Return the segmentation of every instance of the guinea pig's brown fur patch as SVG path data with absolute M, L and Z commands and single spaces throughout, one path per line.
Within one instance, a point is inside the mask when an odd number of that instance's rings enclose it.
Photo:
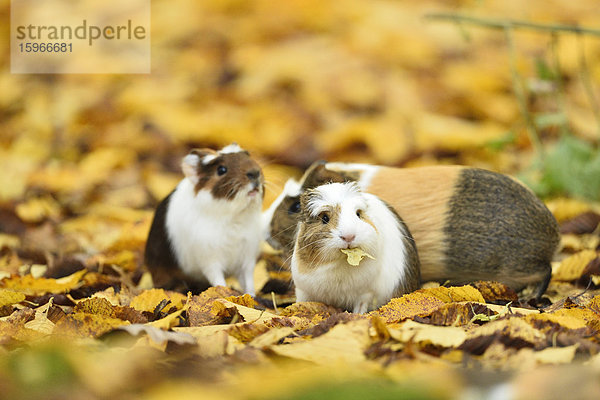
M 339 222 L 340 206 L 338 205 L 326 207 L 324 211 L 316 216 L 311 216 L 307 205 L 314 193 L 315 192 L 307 191 L 300 197 L 301 205 L 301 209 L 299 229 L 297 237 L 297 257 L 303 261 L 300 264 L 300 272 L 306 273 L 320 264 L 332 261 L 337 254 L 334 252 L 322 252 L 323 242 L 331 238 L 331 231 L 337 227 Z M 327 213 L 329 220 L 325 225 L 322 221 L 322 214 Z M 341 252 L 338 257 L 342 257 Z
M 221 154 L 219 153 L 207 154 L 201 150 L 193 150 L 191 154 L 197 154 L 200 158 L 196 170 L 198 180 L 195 186 L 196 193 L 202 190 L 209 190 L 215 199 L 232 199 L 238 192 L 242 188 L 249 183 L 252 183 L 256 189 L 263 186 L 263 177 L 262 172 L 258 164 L 250 157 L 249 153 L 245 151 Z M 217 156 L 205 164 L 202 161 L 205 157 L 210 155 Z M 226 172 L 219 176 L 219 167 L 226 167 Z
M 333 171 L 326 168 L 326 164 L 322 162 L 312 163 L 305 173 L 302 179 L 302 191 L 313 188 L 328 183 L 341 183 L 347 181 L 354 181 L 360 177 L 355 174 L 352 176 L 347 176 L 343 172 Z
M 292 253 L 294 245 L 295 234 L 299 217 L 299 212 L 295 209 L 299 210 L 300 206 L 294 204 L 300 201 L 300 196 L 285 197 L 276 209 L 275 213 L 279 218 L 272 218 L 270 227 L 271 237 L 282 249 L 286 257 Z
M 456 166 L 437 166 L 433 167 L 407 168 L 398 168 L 380 167 L 365 190 L 379 197 L 390 205 L 402 218 L 408 227 L 416 243 L 421 265 L 421 276 L 424 281 L 438 278 L 441 271 L 445 271 L 446 261 L 447 239 L 445 230 L 446 220 L 448 215 L 450 199 L 453 195 L 458 178 L 464 167 Z

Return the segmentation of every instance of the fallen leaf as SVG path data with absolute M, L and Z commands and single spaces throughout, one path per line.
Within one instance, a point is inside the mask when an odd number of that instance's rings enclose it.
M 434 326 L 427 324 L 422 324 L 411 320 L 407 320 L 399 325 L 397 328 L 388 328 L 391 336 L 395 340 L 404 343 L 411 341 L 419 343 L 450 348 L 459 346 L 467 339 L 467 335 L 464 329 L 458 327 L 444 326 Z
M 439 287 L 427 289 L 421 289 L 438 298 L 446 303 L 454 302 L 469 301 L 476 302 L 485 303 L 485 300 L 481 293 L 475 288 L 469 285 L 457 287 Z
M 503 284 L 498 282 L 482 281 L 478 281 L 471 284 L 474 287 L 480 292 L 486 302 L 493 302 L 497 301 L 506 302 L 514 302 L 518 301 L 518 296 L 516 292 L 507 286 Z
M 195 344 L 196 342 L 192 336 L 183 332 L 174 332 L 168 331 L 144 324 L 132 324 L 130 325 L 120 326 L 115 329 L 127 332 L 133 336 L 138 336 L 142 333 L 146 334 L 152 340 L 159 345 L 163 345 L 169 342 L 171 342 L 182 345 L 187 344 Z
M 551 347 L 538 351 L 533 354 L 535 360 L 541 364 L 564 364 L 572 362 L 574 358 L 579 345 L 575 343 L 575 345 L 563 347 Z
M 263 349 L 278 342 L 282 339 L 294 333 L 294 329 L 290 327 L 283 327 L 279 328 L 272 328 L 260 335 L 254 338 L 248 345 L 256 348 Z
M 552 279 L 558 281 L 572 281 L 580 278 L 588 263 L 590 262 L 599 256 L 598 252 L 591 250 L 584 250 L 565 259 L 560 264 L 553 272 Z
M 58 218 L 60 215 L 60 206 L 51 196 L 43 196 L 41 197 L 31 198 L 25 202 L 21 203 L 16 206 L 15 211 L 19 218 L 25 222 L 32 223 L 38 223 L 48 218 Z
M 11 305 L 22 302 L 27 297 L 23 293 L 16 291 L 4 289 L 0 289 L 0 307 L 5 307 L 3 306 Z
M 79 287 L 82 279 L 87 272 L 87 270 L 80 270 L 66 277 L 57 279 L 41 278 L 35 278 L 30 275 L 22 276 L 13 276 L 0 280 L 0 287 L 2 287 L 23 293 L 28 296 L 37 296 L 49 293 L 66 293 Z
M 154 312 L 157 306 L 164 300 L 170 301 L 168 308 L 174 307 L 178 310 L 182 309 L 186 296 L 182 294 L 174 292 L 167 292 L 163 289 L 153 289 L 144 291 L 140 294 L 132 299 L 130 306 L 139 311 Z
M 368 330 L 370 325 L 368 320 L 359 320 L 337 325 L 326 333 L 314 339 L 287 344 L 275 345 L 271 346 L 270 350 L 279 355 L 309 361 L 323 365 L 330 365 L 337 362 L 352 363 L 359 363 L 366 360 L 364 351 L 370 343 Z
M 399 298 L 392 298 L 389 303 L 370 313 L 370 315 L 376 315 L 383 319 L 388 324 L 400 322 L 406 319 L 418 316 L 426 316 L 446 303 L 427 291 L 428 290 L 420 290 L 404 295 Z

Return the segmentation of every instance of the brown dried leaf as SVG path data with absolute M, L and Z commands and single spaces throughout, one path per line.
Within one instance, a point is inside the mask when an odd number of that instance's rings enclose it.
M 229 329 L 227 331 L 228 334 L 243 343 L 247 343 L 252 341 L 257 337 L 269 331 L 269 328 L 262 323 L 248 323 L 246 324 L 237 324 L 233 326 Z
M 73 311 L 78 312 L 100 315 L 110 317 L 116 317 L 115 312 L 114 306 L 107 300 L 103 298 L 93 297 L 77 303 Z
M 122 320 L 130 322 L 132 324 L 144 324 L 148 322 L 148 318 L 141 312 L 131 307 L 125 306 L 114 306 L 114 317 Z
M 594 233 L 598 227 L 600 223 L 600 214 L 592 211 L 588 211 L 561 223 L 560 230 L 562 234 L 578 234 Z
M 482 355 L 491 344 L 501 342 L 504 346 L 519 349 L 525 347 L 533 347 L 539 343 L 545 343 L 546 337 L 544 333 L 538 330 L 533 327 L 521 317 L 510 317 L 495 320 L 485 324 L 469 333 L 468 337 L 459 349 L 475 355 Z
M 298 335 L 303 336 L 310 336 L 314 338 L 320 336 L 325 333 L 338 324 L 342 324 L 357 320 L 369 318 L 363 314 L 357 314 L 345 312 L 340 312 L 335 314 L 334 314 L 324 320 L 320 321 L 306 329 L 304 329 L 298 332 Z M 372 316 L 373 319 L 378 319 L 378 316 Z
M 69 337 L 69 336 L 80 337 L 91 337 L 95 338 L 120 326 L 129 324 L 130 323 L 116 318 L 102 315 L 82 313 L 74 313 L 67 316 L 57 323 L 56 326 L 55 333 Z
M 241 296 L 230 296 L 225 298 L 225 301 L 226 300 L 239 305 L 251 308 L 255 308 L 258 304 L 252 297 L 252 296 L 248 294 L 245 294 Z
M 474 287 L 479 291 L 485 300 L 485 302 L 509 302 L 513 301 L 514 302 L 518 301 L 518 296 L 516 292 L 507 286 L 503 284 L 498 282 L 482 281 L 478 281 L 471 284 Z
M 300 303 L 295 303 L 279 311 L 279 315 L 291 317 L 305 318 L 312 322 L 313 324 L 328 318 L 332 315 L 341 312 L 341 310 L 332 306 L 317 302 L 298 302 Z
M 486 305 L 478 303 L 466 302 L 464 303 L 451 303 L 445 304 L 435 310 L 430 314 L 426 316 L 417 316 L 413 318 L 417 322 L 440 326 L 460 326 L 468 324 L 474 316 L 476 314 L 482 314 L 488 316 L 496 315 L 497 313 L 486 306 Z

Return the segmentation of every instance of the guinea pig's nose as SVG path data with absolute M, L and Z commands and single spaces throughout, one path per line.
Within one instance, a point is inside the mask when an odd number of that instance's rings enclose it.
M 340 238 L 348 243 L 351 243 L 356 237 L 356 235 L 354 234 L 347 234 L 343 235 L 340 235 Z
M 260 175 L 260 171 L 256 169 L 255 169 L 248 171 L 246 175 L 250 180 L 254 180 L 258 179 L 259 175 Z

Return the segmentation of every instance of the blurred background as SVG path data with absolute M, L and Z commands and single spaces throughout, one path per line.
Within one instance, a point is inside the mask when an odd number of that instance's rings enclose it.
M 219 147 L 235 141 L 261 159 L 271 183 L 266 205 L 284 181 L 317 159 L 357 161 L 410 167 L 427 164 L 454 163 L 479 166 L 513 174 L 528 172 L 532 186 L 542 195 L 561 194 L 599 198 L 599 182 L 578 182 L 594 188 L 566 188 L 553 181 L 539 156 L 544 149 L 552 158 L 555 142 L 572 157 L 573 145 L 588 156 L 583 162 L 595 159 L 594 172 L 600 172 L 597 144 L 600 133 L 597 84 L 600 77 L 600 41 L 598 36 L 522 29 L 514 30 L 509 41 L 504 31 L 473 24 L 425 18 L 430 13 L 459 13 L 494 21 L 515 20 L 554 25 L 564 24 L 596 27 L 600 14 L 595 1 L 427 1 L 423 2 L 350 0 L 341 2 L 294 0 L 283 2 L 220 0 L 152 1 L 152 73 L 147 75 L 19 75 L 10 73 L 8 24 L 2 24 L 0 89 L 0 201 L 5 203 L 47 192 L 63 206 L 84 208 L 91 200 L 139 209 L 150 208 L 180 180 L 179 159 L 193 146 Z M 9 1 L 3 0 L 0 13 L 7 22 L 9 15 Z M 560 141 L 565 135 L 578 140 L 576 144 Z

